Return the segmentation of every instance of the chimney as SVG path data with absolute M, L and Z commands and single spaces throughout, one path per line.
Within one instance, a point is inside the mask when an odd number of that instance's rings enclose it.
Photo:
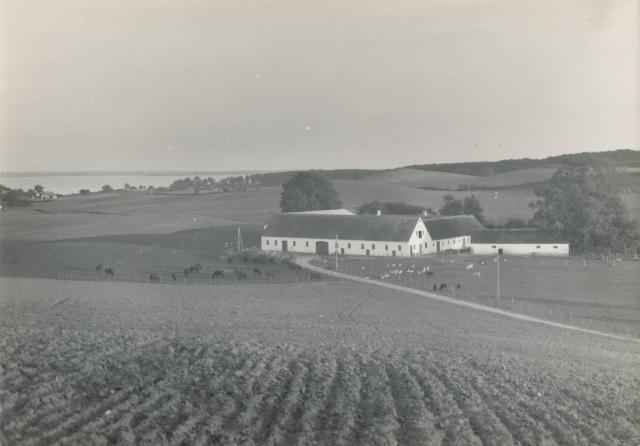
M 380 209 L 378 209 L 376 215 L 376 216 L 380 216 L 382 213 Z

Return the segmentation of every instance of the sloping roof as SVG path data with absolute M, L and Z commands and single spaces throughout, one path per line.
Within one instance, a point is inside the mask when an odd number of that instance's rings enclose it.
M 265 225 L 263 235 L 267 236 L 301 238 L 334 239 L 337 235 L 339 239 L 346 240 L 391 241 L 404 242 L 408 241 L 419 219 L 418 217 L 384 215 L 380 216 L 360 215 L 329 215 L 295 214 L 288 213 L 277 215 Z
M 432 239 L 437 240 L 446 239 L 469 235 L 473 232 L 483 230 L 484 228 L 473 215 L 457 215 L 459 216 L 454 216 L 423 218 L 423 221 Z
M 312 211 L 290 212 L 286 214 L 294 214 L 301 215 L 299 214 L 314 215 L 355 215 L 355 213 L 345 208 L 339 209 L 320 210 Z
M 471 243 L 486 244 L 490 243 L 511 244 L 532 244 L 536 243 L 545 244 L 549 244 L 554 243 L 559 244 L 568 243 L 568 241 L 562 239 L 554 233 L 528 229 L 512 229 L 510 230 L 488 230 L 478 231 L 471 234 Z

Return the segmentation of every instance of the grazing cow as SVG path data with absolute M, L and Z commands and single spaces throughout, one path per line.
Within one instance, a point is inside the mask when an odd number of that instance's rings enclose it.
M 104 270 L 104 266 L 101 264 L 100 264 L 96 266 L 95 269 L 96 272 L 100 272 Z
M 222 270 L 215 270 L 212 275 L 212 279 L 214 279 L 218 277 L 224 277 L 224 271 Z
M 171 276 L 173 281 L 177 281 L 177 277 L 174 272 L 173 274 L 172 272 Z
M 441 284 L 439 287 L 438 291 L 447 291 L 447 285 L 445 284 Z
M 200 264 L 198 262 L 198 264 L 190 266 L 188 268 L 189 273 L 193 272 L 197 273 L 201 271 L 202 268 Z
M 263 274 L 262 273 L 262 272 L 259 268 L 255 267 L 257 268 L 253 268 L 253 270 L 254 274 L 259 275 Z
M 105 275 L 110 276 L 115 276 L 115 273 L 113 269 L 111 268 L 105 268 L 104 271 Z
M 160 282 L 160 277 L 157 275 L 152 273 L 151 275 L 150 273 L 149 280 L 151 282 Z
M 315 272 L 311 272 L 310 275 L 310 280 L 321 280 L 323 279 L 323 275 L 321 273 Z
M 433 286 L 433 290 L 435 293 L 438 289 L 437 284 L 434 283 Z

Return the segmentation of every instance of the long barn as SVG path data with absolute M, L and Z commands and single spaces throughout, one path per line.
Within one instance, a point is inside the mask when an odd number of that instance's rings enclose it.
M 292 252 L 323 255 L 337 254 L 344 255 L 406 257 L 430 254 L 444 251 L 466 249 L 470 247 L 471 233 L 483 229 L 482 225 L 471 215 L 431 218 L 389 215 L 372 216 L 368 215 L 320 215 L 298 214 L 279 214 L 265 224 L 260 247 L 265 251 Z

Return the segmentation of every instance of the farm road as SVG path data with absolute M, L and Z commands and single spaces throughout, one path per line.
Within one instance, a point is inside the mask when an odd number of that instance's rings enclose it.
M 500 315 L 515 319 L 566 329 L 622 340 L 629 340 L 635 342 L 640 343 L 640 339 L 631 338 L 579 327 L 547 320 L 531 316 L 511 312 L 504 310 L 470 302 L 456 299 L 446 296 L 399 285 L 361 277 L 330 270 L 310 264 L 313 257 L 297 257 L 293 260 L 304 268 L 338 278 L 368 284 L 425 297 L 439 301 Z

